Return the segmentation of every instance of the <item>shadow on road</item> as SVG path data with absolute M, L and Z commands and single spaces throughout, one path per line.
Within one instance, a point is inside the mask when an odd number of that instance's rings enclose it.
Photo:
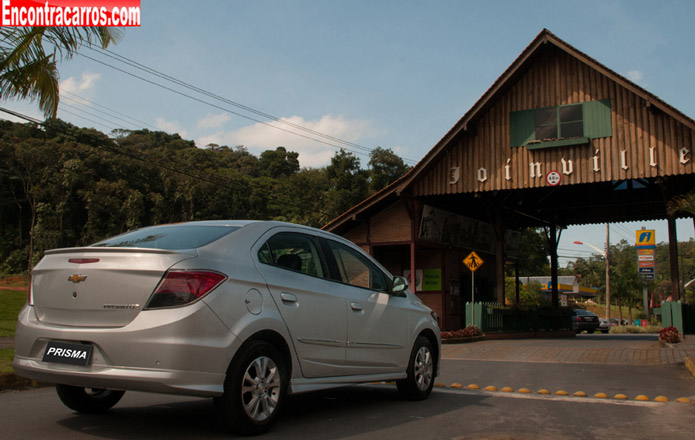
M 433 392 L 428 400 L 419 402 L 404 401 L 400 398 L 394 386 L 361 386 L 289 396 L 284 410 L 273 429 L 263 439 L 288 438 L 317 439 L 334 438 L 363 434 L 438 416 L 472 405 L 480 406 L 486 396 L 455 396 Z M 73 413 L 58 422 L 62 427 L 81 433 L 112 439 L 156 438 L 229 438 L 228 434 L 216 420 L 211 399 L 191 400 L 167 402 L 170 396 L 160 396 L 163 402 L 144 406 L 130 405 L 125 400 L 105 415 L 90 415 Z

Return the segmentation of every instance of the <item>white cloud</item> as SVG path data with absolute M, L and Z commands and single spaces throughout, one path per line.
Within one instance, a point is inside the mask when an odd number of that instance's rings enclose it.
M 646 86 L 646 83 L 642 83 L 644 76 L 642 72 L 638 70 L 631 70 L 627 72 L 627 77 L 629 80 L 642 86 Z
M 67 92 L 80 95 L 89 94 L 89 92 L 93 90 L 100 79 L 101 75 L 97 73 L 84 72 L 81 77 L 81 80 L 77 81 L 74 77 L 70 77 L 59 83 L 59 90 L 62 92 Z
M 222 113 L 218 114 L 208 114 L 203 118 L 199 120 L 197 126 L 201 129 L 214 129 L 222 127 L 226 122 L 230 120 L 230 117 L 228 113 Z
M 197 145 L 202 146 L 212 143 L 231 146 L 244 145 L 254 154 L 259 154 L 263 151 L 274 149 L 279 146 L 284 146 L 289 150 L 299 152 L 299 159 L 301 167 L 319 167 L 327 165 L 341 144 L 337 142 L 283 123 L 273 122 L 267 125 L 259 123 L 229 132 L 220 131 L 202 136 L 196 139 Z M 288 122 L 320 133 L 350 142 L 358 143 L 360 139 L 373 136 L 377 134 L 369 121 L 359 120 L 349 120 L 341 116 L 325 115 L 318 120 L 306 120 L 298 115 L 282 119 Z M 368 160 L 367 156 L 357 155 L 364 166 Z M 347 146 L 345 148 L 353 151 L 362 151 L 355 148 Z M 287 132 L 300 133 L 300 136 Z
M 182 137 L 180 138 L 186 139 L 188 134 L 186 130 L 181 127 L 178 122 L 174 121 L 167 121 L 159 116 L 156 121 L 156 127 L 159 129 L 168 133 L 177 133 Z

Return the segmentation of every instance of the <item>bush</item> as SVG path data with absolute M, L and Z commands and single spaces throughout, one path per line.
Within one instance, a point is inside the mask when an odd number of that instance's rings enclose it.
M 659 330 L 659 340 L 663 342 L 670 343 L 676 343 L 680 342 L 680 339 L 678 329 L 673 326 L 669 326 Z
M 474 325 L 469 325 L 464 329 L 453 331 L 445 331 L 441 332 L 442 339 L 459 338 L 483 336 L 482 330 L 478 327 Z

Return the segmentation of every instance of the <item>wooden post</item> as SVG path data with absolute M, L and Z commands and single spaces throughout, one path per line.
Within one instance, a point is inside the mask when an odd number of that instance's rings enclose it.
M 675 216 L 669 214 L 667 218 L 668 222 L 669 250 L 670 273 L 671 283 L 671 292 L 672 300 L 676 301 L 680 300 L 680 286 L 678 264 L 678 247 Z
M 497 303 L 501 305 L 505 305 L 505 279 L 504 268 L 505 264 L 504 247 L 504 239 L 505 231 L 501 214 L 497 211 L 495 217 L 494 227 L 496 239 L 496 265 Z
M 553 308 L 557 308 L 559 304 L 558 289 L 558 262 L 557 249 L 558 245 L 556 225 L 554 223 L 550 225 L 550 235 L 549 239 L 550 243 L 551 271 L 551 281 L 552 285 L 551 294 L 551 302 Z

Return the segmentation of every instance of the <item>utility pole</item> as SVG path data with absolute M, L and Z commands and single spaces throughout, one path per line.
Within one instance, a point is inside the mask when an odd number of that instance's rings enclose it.
M 606 267 L 606 310 L 605 319 L 610 322 L 610 235 L 609 222 L 606 225 L 606 247 L 605 251 Z

